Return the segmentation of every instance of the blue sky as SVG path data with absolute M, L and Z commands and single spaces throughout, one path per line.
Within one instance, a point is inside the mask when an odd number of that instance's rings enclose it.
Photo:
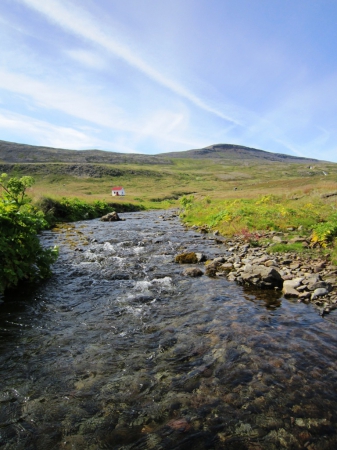
M 34 0 L 0 0 L 0 139 L 29 144 L 75 149 L 95 148 L 120 152 L 134 152 L 152 154 L 198 148 L 217 143 L 234 143 L 270 151 L 328 160 L 337 162 L 337 2 L 332 0 Z

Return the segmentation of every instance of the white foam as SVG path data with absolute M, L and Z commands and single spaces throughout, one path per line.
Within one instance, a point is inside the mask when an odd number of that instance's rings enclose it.
M 115 254 L 116 252 L 115 247 L 108 242 L 105 242 L 103 245 L 103 249 L 105 253 L 110 254 Z

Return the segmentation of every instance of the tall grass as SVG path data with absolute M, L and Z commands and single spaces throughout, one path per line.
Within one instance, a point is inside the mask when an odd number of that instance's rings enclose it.
M 206 225 L 212 229 L 216 229 L 225 235 L 232 235 L 238 233 L 241 229 L 256 230 L 264 230 L 285 231 L 290 228 L 296 229 L 300 227 L 305 231 L 311 231 L 318 223 L 328 221 L 330 217 L 334 217 L 335 211 L 335 206 L 329 203 L 325 203 L 317 198 L 304 198 L 299 201 L 291 200 L 284 196 L 280 196 L 269 194 L 256 199 L 251 199 L 211 200 L 207 197 L 198 200 L 190 198 L 186 206 L 186 199 L 182 200 L 182 206 L 185 208 L 182 217 L 183 221 L 188 224 Z

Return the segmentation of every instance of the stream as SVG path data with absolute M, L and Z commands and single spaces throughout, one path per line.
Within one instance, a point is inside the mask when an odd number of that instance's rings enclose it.
M 35 288 L 23 288 L 0 303 L 0 448 L 7 450 L 48 450 L 61 449 L 92 450 L 109 449 L 116 450 L 149 449 L 162 450 L 245 449 L 249 450 L 298 449 L 316 450 L 337 448 L 337 329 L 334 313 L 322 318 L 312 306 L 286 299 L 274 291 L 254 291 L 227 281 L 225 277 L 209 278 L 205 276 L 194 278 L 181 275 L 185 267 L 174 262 L 175 255 L 187 251 L 203 252 L 208 259 L 226 255 L 226 247 L 212 236 L 185 229 L 172 210 L 119 214 L 125 220 L 117 222 L 85 221 L 65 225 L 55 231 L 46 231 L 40 236 L 44 246 L 58 245 L 61 251 L 50 280 Z

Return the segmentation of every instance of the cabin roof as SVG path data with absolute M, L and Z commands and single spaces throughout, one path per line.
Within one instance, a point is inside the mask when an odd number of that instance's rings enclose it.
M 121 190 L 123 190 L 123 187 L 122 186 L 118 186 L 116 187 L 112 187 L 112 190 L 116 191 Z

